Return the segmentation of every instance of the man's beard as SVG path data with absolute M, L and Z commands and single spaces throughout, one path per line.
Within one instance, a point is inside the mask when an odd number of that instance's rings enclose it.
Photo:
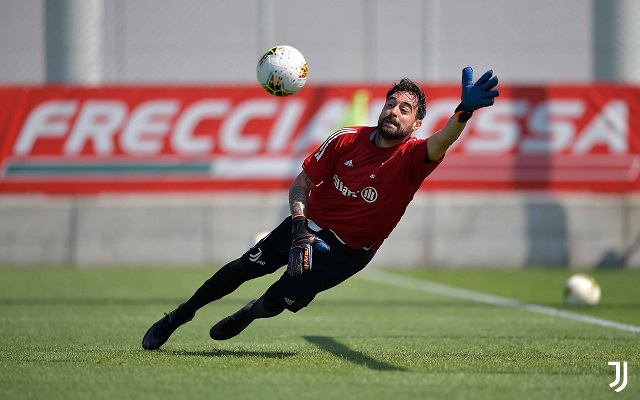
M 379 120 L 378 127 L 378 131 L 380 135 L 384 140 L 389 141 L 396 141 L 400 139 L 404 139 L 408 137 L 411 133 L 411 131 L 405 131 L 391 120 L 389 119 Z M 391 130 L 391 128 L 383 124 L 385 121 L 389 121 L 395 126 L 396 130 Z

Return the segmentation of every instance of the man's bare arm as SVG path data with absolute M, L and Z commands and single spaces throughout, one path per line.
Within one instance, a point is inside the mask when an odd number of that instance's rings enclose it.
M 436 161 L 440 159 L 451 145 L 458 139 L 465 127 L 466 123 L 457 122 L 455 114 L 448 121 L 444 127 L 429 138 L 427 142 L 427 152 L 428 158 L 432 161 Z
M 303 170 L 291 184 L 289 192 L 289 203 L 291 215 L 294 216 L 301 215 L 306 216 L 306 213 L 309 195 L 311 189 L 316 186 L 307 176 Z

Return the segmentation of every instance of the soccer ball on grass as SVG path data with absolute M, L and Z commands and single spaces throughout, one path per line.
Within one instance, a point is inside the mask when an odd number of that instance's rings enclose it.
M 599 303 L 601 296 L 601 291 L 600 287 L 593 277 L 583 273 L 578 273 L 570 276 L 565 285 L 564 294 L 564 304 L 570 307 L 582 307 L 595 306 Z
M 307 80 L 308 70 L 307 63 L 303 55 L 296 49 L 290 46 L 284 45 L 279 45 L 268 50 L 261 58 L 257 66 L 257 78 L 261 86 L 269 93 L 275 96 L 282 97 L 293 95 L 299 91 L 305 84 Z

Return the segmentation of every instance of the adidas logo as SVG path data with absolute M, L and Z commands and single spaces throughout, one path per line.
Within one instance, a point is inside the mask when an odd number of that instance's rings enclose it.
M 285 297 L 284 299 L 286 303 L 290 306 L 295 302 L 295 301 Z
M 349 167 L 353 167 L 353 163 L 352 160 L 349 160 L 345 162 L 344 165 Z

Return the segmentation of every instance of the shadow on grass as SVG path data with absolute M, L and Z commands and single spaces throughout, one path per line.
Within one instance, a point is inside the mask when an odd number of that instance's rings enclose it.
M 179 356 L 190 356 L 213 357 L 235 357 L 239 358 L 250 357 L 258 357 L 270 359 L 282 359 L 298 355 L 294 352 L 284 352 L 276 351 L 272 352 L 264 351 L 229 350 L 215 349 L 210 351 L 187 351 L 183 350 L 167 351 L 164 352 Z
M 328 352 L 335 356 L 346 360 L 355 364 L 361 365 L 373 370 L 384 371 L 406 371 L 406 369 L 381 361 L 372 358 L 361 352 L 351 349 L 343 344 L 330 337 L 322 336 L 303 336 L 304 339 L 323 350 Z

